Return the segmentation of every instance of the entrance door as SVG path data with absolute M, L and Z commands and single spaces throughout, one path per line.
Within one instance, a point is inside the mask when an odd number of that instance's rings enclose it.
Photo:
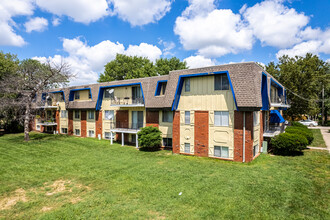
M 134 129 L 138 129 L 142 127 L 143 127 L 143 111 L 132 111 L 132 128 Z
M 132 103 L 134 104 L 139 103 L 140 100 L 142 96 L 141 95 L 141 90 L 139 86 L 134 86 L 136 87 L 132 87 Z

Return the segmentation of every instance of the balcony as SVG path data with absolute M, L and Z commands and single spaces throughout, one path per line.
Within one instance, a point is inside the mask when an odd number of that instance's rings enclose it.
M 287 99 L 283 96 L 279 96 L 275 95 L 277 96 L 272 96 L 271 99 L 271 107 L 276 107 L 289 108 L 291 107 L 290 102 L 289 100 L 285 100 Z
M 46 109 L 56 109 L 58 108 L 57 103 L 50 100 L 46 101 L 43 101 L 39 103 L 38 102 L 37 108 Z
M 140 132 L 140 128 L 145 127 L 145 123 L 137 123 L 119 122 L 114 122 L 110 123 L 110 130 L 113 132 L 123 133 L 127 133 L 136 134 L 139 130 Z
M 266 128 L 264 132 L 263 137 L 273 137 L 280 134 L 284 132 L 285 128 L 285 124 L 283 122 L 282 125 L 278 125 L 274 124 L 273 125 L 269 125 L 268 128 Z
M 48 126 L 55 126 L 58 124 L 56 123 L 54 118 L 49 119 L 45 119 L 39 118 L 36 123 L 37 125 Z
M 144 107 L 144 101 L 142 97 L 137 98 L 127 97 L 115 97 L 111 99 L 111 106 L 124 107 Z

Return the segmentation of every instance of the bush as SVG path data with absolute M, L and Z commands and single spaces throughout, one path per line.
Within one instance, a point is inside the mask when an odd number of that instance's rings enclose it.
M 310 130 L 305 126 L 307 128 L 295 126 L 290 126 L 292 127 L 287 127 L 285 130 L 286 133 L 297 134 L 303 135 L 308 140 L 308 144 L 311 144 L 314 139 L 312 131 Z
M 307 147 L 308 143 L 308 141 L 305 137 L 300 134 L 288 133 L 282 133 L 271 140 L 270 145 L 274 154 L 283 155 L 292 155 L 297 152 L 300 152 Z
M 291 124 L 291 126 L 296 127 L 302 127 L 308 129 L 307 126 L 304 125 L 298 122 L 294 121 L 292 121 Z
M 157 127 L 149 126 L 147 127 L 141 128 L 141 129 L 138 133 L 138 139 L 140 148 L 144 149 L 148 149 L 153 150 L 160 148 L 161 144 L 161 140 L 162 140 L 161 136 L 161 132 Z

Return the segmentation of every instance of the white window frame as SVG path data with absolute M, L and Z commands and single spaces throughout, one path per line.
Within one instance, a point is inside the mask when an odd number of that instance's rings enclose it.
M 218 127 L 222 126 L 220 127 L 228 127 L 229 125 L 229 117 L 230 119 L 229 111 L 214 111 L 214 126 Z M 224 116 L 228 116 L 227 121 L 224 121 L 223 118 Z M 218 124 L 216 119 L 218 115 L 220 117 L 219 120 L 220 120 Z
M 185 123 L 186 125 L 190 125 L 191 120 L 190 115 L 191 117 L 190 111 L 185 111 Z
M 191 153 L 191 149 L 190 148 L 191 148 L 190 143 L 184 143 L 184 153 L 189 153 L 190 154 Z M 185 150 L 189 147 L 189 152 L 188 152 Z
M 95 111 L 93 110 L 89 110 L 88 113 L 88 120 L 95 120 Z M 89 117 L 92 116 L 92 118 Z M 91 115 L 91 113 L 92 113 L 92 114 Z
M 68 129 L 66 128 L 61 128 L 61 133 L 63 134 L 67 134 L 68 133 Z M 66 129 L 66 132 L 63 132 L 63 129 Z
M 225 158 L 225 159 L 229 158 L 229 147 L 223 146 L 214 146 L 214 150 L 213 156 L 216 157 L 221 158 Z M 223 148 L 227 148 L 228 155 L 224 156 L 222 152 L 223 152 Z M 215 151 L 216 148 L 220 148 L 220 155 L 218 156 L 219 155 L 215 155 L 216 149 Z
M 80 129 L 75 129 L 75 134 L 76 136 L 80 136 L 81 134 L 81 133 Z M 79 134 L 77 134 L 77 131 L 79 131 Z
M 88 136 L 91 137 L 95 137 L 95 131 L 93 130 L 88 130 Z M 94 132 L 93 133 L 91 136 L 90 132 Z
M 104 113 L 104 119 L 107 120 L 114 120 L 114 110 L 105 110 Z M 107 117 L 107 111 L 109 115 L 109 117 Z

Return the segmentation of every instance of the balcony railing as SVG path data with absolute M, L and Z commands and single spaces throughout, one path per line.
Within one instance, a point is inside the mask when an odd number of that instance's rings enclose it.
M 275 96 L 271 97 L 271 105 L 274 107 L 290 107 L 290 101 L 286 99 L 286 97 L 282 95 L 283 96 Z
M 47 119 L 43 118 L 38 118 L 40 119 L 37 119 L 36 123 L 37 125 L 50 126 L 57 125 L 57 124 L 54 118 Z
M 285 129 L 285 125 L 283 122 L 282 125 L 278 125 L 274 124 L 270 125 L 265 129 L 264 134 L 263 136 L 266 137 L 273 137 L 280 134 L 281 133 L 283 133 Z
M 137 98 L 127 97 L 116 97 L 111 99 L 111 105 L 114 106 L 144 106 L 144 101 L 142 97 Z
M 136 123 L 120 122 L 114 122 L 110 123 L 110 129 L 123 129 L 138 130 L 143 127 L 145 127 L 145 123 Z

